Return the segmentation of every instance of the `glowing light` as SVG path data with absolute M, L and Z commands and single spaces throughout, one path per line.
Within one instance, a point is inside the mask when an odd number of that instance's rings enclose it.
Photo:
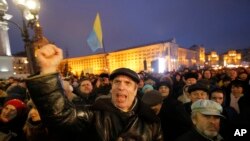
M 13 0 L 13 2 L 17 5 L 25 5 L 26 0 Z
M 28 60 L 24 60 L 24 64 L 28 64 Z
M 1 68 L 0 71 L 3 72 L 7 72 L 10 71 L 6 68 Z
M 40 10 L 40 5 L 39 0 L 27 0 L 26 3 L 27 8 L 31 10 L 36 10 L 36 11 Z
M 158 69 L 159 67 L 159 73 L 164 73 L 166 67 L 165 64 L 165 59 L 163 58 L 159 58 L 158 61 L 159 61 L 158 66 L 159 64 Z

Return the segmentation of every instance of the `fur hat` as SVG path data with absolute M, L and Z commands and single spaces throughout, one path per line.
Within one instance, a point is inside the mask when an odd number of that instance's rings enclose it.
M 198 77 L 198 74 L 193 72 L 189 72 L 185 74 L 184 75 L 185 80 L 189 79 L 190 78 L 195 78 L 197 81 Z
M 188 92 L 190 93 L 197 90 L 202 90 L 208 93 L 208 89 L 207 86 L 202 83 L 195 83 L 197 84 L 190 85 L 188 88 Z

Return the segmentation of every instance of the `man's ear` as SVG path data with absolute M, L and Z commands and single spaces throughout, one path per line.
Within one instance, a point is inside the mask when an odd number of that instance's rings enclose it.
M 135 90 L 138 91 L 139 86 L 136 82 L 135 86 Z
M 192 117 L 192 121 L 195 126 L 197 122 L 196 121 L 196 117 Z

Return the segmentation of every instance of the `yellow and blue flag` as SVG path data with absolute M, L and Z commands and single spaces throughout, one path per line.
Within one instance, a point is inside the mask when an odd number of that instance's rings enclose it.
M 97 49 L 102 48 L 103 48 L 103 39 L 102 30 L 100 17 L 98 12 L 97 14 L 94 22 L 93 29 L 89 35 L 87 39 L 87 42 L 92 51 L 95 52 Z

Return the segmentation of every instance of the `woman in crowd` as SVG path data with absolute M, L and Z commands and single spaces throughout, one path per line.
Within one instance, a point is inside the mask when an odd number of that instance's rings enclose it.
M 27 114 L 26 104 L 22 101 L 17 99 L 12 99 L 5 102 L 3 108 L 1 109 L 0 116 L 0 140 L 3 141 L 7 140 L 10 141 L 19 141 L 24 140 L 24 136 L 22 130 L 23 125 L 24 125 Z
M 172 92 L 171 85 L 167 82 L 160 82 L 157 87 L 158 91 L 163 98 L 162 105 L 159 111 L 158 116 L 160 117 L 162 125 L 162 129 L 164 136 L 164 140 L 169 141 L 173 141 L 179 136 L 186 132 L 187 130 L 191 129 L 192 125 L 192 121 L 190 120 L 189 116 L 186 112 L 182 103 L 172 97 Z

